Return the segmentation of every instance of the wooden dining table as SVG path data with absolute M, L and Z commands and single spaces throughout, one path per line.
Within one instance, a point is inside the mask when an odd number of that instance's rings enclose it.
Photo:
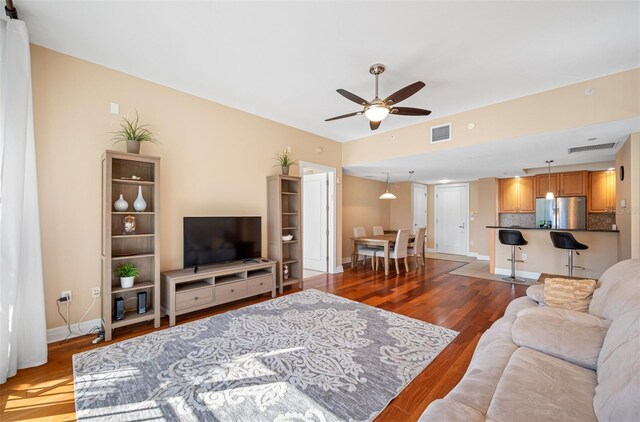
M 385 231 L 385 234 L 381 235 L 375 235 L 356 237 L 351 238 L 353 251 L 351 259 L 351 268 L 354 268 L 354 263 L 356 260 L 356 254 L 358 245 L 373 246 L 383 247 L 384 255 L 384 266 L 385 276 L 389 276 L 389 269 L 390 261 L 389 254 L 391 249 L 395 243 L 397 235 L 397 232 L 389 231 Z M 415 242 L 415 234 L 409 234 L 409 243 Z M 425 251 L 423 246 L 422 254 L 424 255 Z

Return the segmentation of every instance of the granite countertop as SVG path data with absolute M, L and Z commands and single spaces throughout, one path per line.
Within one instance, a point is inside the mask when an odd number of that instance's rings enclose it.
M 619 230 L 584 229 L 557 229 L 534 227 L 530 227 L 508 226 L 486 226 L 486 228 L 495 229 L 500 229 L 523 230 L 544 230 L 549 231 L 553 230 L 557 231 L 580 232 L 596 232 L 615 233 L 619 233 Z

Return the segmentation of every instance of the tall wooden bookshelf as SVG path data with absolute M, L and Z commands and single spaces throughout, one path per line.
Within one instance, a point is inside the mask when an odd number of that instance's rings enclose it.
M 105 341 L 111 341 L 113 329 L 133 324 L 153 320 L 155 328 L 160 327 L 160 302 L 159 205 L 160 158 L 114 151 L 106 151 L 102 158 L 102 177 L 103 181 L 102 204 L 103 216 L 102 251 L 102 321 L 105 332 Z M 115 273 L 117 267 L 125 263 L 132 263 L 140 270 L 132 288 L 121 288 L 119 278 Z M 116 320 L 113 312 L 114 298 L 123 297 L 126 311 L 123 319 Z M 147 311 L 141 314 L 137 313 L 137 292 L 147 292 Z M 138 195 L 139 186 L 147 206 L 144 211 L 136 212 L 133 205 Z M 127 211 L 116 211 L 113 204 L 122 195 L 129 205 Z M 135 217 L 135 232 L 125 233 L 125 221 L 127 217 Z M 141 180 L 133 180 L 132 176 L 141 177 Z
M 277 281 L 279 293 L 283 294 L 283 287 L 288 285 L 297 284 L 302 288 L 302 259 L 303 255 L 302 230 L 302 183 L 300 177 L 279 175 L 267 177 L 268 205 L 268 258 L 277 261 Z M 289 278 L 284 280 L 283 269 L 286 264 L 289 269 Z M 283 240 L 283 235 L 293 234 L 293 239 L 287 241 Z

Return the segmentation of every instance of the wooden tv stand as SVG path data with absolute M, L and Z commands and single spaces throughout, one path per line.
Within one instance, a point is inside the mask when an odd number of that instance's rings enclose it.
M 175 326 L 176 316 L 198 310 L 249 297 L 271 292 L 272 297 L 276 297 L 276 261 L 269 260 L 264 262 L 257 258 L 258 263 L 254 262 L 240 262 L 199 267 L 198 272 L 194 272 L 193 268 L 168 271 L 161 274 L 161 309 L 170 319 L 169 326 Z

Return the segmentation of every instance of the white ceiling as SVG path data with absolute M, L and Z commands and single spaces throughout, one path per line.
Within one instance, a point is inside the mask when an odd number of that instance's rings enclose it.
M 553 167 L 590 163 L 598 163 L 607 167 L 611 161 L 615 161 L 615 154 L 629 134 L 640 131 L 640 117 L 615 122 L 494 142 L 471 146 L 421 154 L 371 163 L 365 165 L 345 167 L 344 174 L 384 181 L 388 171 L 392 182 L 403 182 L 409 180 L 409 170 L 415 170 L 411 180 L 431 184 L 474 180 L 485 177 L 511 177 L 539 173 L 536 169 L 546 168 L 545 160 L 554 159 Z M 614 149 L 568 154 L 568 148 L 578 146 L 602 144 L 609 142 L 619 142 Z M 584 169 L 596 169 L 585 164 Z M 591 138 L 597 138 L 591 142 L 587 140 Z
M 387 65 L 387 72 L 381 76 L 381 97 L 420 79 L 428 86 L 401 105 L 433 109 L 431 117 L 392 116 L 383 122 L 380 131 L 392 129 L 640 66 L 640 2 L 605 1 L 531 2 L 292 2 L 120 1 L 38 1 L 14 0 L 22 19 L 26 21 L 34 43 L 342 142 L 371 134 L 364 116 L 326 123 L 323 119 L 359 109 L 334 91 L 341 87 L 368 99 L 373 97 L 374 81 L 367 68 L 379 61 Z

